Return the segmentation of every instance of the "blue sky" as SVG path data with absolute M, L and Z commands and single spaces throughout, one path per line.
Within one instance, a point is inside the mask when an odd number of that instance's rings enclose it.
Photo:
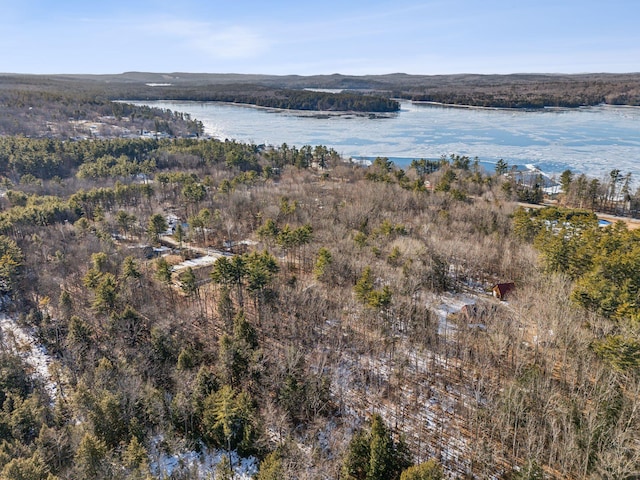
M 326 0 L 322 2 L 288 1 L 103 0 L 99 1 L 0 0 L 0 72 L 28 73 L 118 73 L 129 71 L 291 74 L 309 75 L 338 73 L 358 75 L 401 72 L 419 74 L 539 72 L 543 73 L 640 72 L 640 2 L 636 0 L 554 0 L 436 0 L 422 1 L 400 0 Z

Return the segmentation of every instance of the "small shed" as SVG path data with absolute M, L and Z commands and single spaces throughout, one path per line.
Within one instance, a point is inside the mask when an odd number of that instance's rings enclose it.
M 492 288 L 493 296 L 500 300 L 505 300 L 505 296 L 515 289 L 515 283 L 511 282 L 501 283 L 497 284 Z

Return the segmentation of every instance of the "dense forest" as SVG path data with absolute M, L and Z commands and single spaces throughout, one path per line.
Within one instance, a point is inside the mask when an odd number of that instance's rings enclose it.
M 274 148 L 210 139 L 93 139 L 70 141 L 6 136 L 1 138 L 0 284 L 3 309 L 0 384 L 0 473 L 6 479 L 247 478 L 437 479 L 442 478 L 636 478 L 640 462 L 638 407 L 640 387 L 640 342 L 638 326 L 639 230 L 629 231 L 622 223 L 602 229 L 591 211 L 557 207 L 529 211 L 515 206 L 518 190 L 502 171 L 484 172 L 473 159 L 454 155 L 436 162 L 416 160 L 406 171 L 379 157 L 368 169 L 343 161 L 331 148 L 283 145 Z M 49 368 L 37 370 L 25 336 L 45 349 Z M 503 303 L 491 297 L 492 286 L 511 281 L 515 287 Z

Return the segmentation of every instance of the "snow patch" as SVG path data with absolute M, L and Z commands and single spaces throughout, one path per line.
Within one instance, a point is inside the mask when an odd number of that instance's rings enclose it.
M 447 293 L 440 296 L 438 306 L 434 309 L 439 321 L 438 330 L 438 334 L 446 336 L 449 333 L 456 331 L 456 326 L 447 320 L 450 314 L 457 313 L 466 305 L 476 303 L 477 299 L 478 298 L 463 294 L 451 294 Z
M 250 480 L 257 474 L 259 465 L 258 459 L 252 456 L 247 458 L 240 457 L 236 451 L 231 451 L 229 454 L 225 451 L 210 449 L 203 446 L 201 451 L 185 450 L 173 453 L 160 452 L 160 447 L 164 440 L 162 436 L 157 436 L 152 441 L 151 453 L 152 459 L 150 467 L 153 475 L 160 478 L 170 478 L 174 472 L 185 470 L 197 476 L 191 478 L 202 480 L 213 478 L 217 465 L 228 455 L 234 472 L 234 480 Z
M 4 314 L 0 314 L 0 330 L 2 334 L 0 337 L 0 341 L 5 347 L 10 349 L 16 354 L 21 357 L 23 361 L 33 369 L 33 377 L 37 378 L 44 383 L 45 390 L 52 401 L 55 401 L 60 392 L 60 387 L 58 383 L 54 381 L 50 372 L 50 366 L 54 361 L 47 352 L 46 348 L 38 343 L 33 333 L 26 329 L 19 326 L 15 320 Z
M 189 268 L 198 268 L 207 266 L 212 265 L 223 255 L 220 254 L 211 254 L 193 259 L 187 260 L 173 266 L 172 269 L 173 272 L 181 271 L 181 270 Z

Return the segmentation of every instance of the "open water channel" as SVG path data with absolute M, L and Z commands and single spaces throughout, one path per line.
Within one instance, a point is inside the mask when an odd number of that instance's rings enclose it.
M 612 169 L 619 169 L 624 174 L 631 172 L 636 186 L 640 178 L 640 107 L 597 106 L 572 109 L 517 110 L 495 109 L 458 108 L 402 102 L 399 113 L 373 116 L 352 114 L 331 115 L 294 111 L 286 111 L 210 102 L 159 101 L 138 103 L 187 113 L 203 122 L 207 134 L 220 139 L 232 139 L 270 145 L 323 145 L 331 147 L 344 156 L 359 159 L 372 159 L 378 156 L 388 157 L 400 166 L 406 166 L 414 159 L 437 159 L 444 155 L 456 154 L 479 158 L 485 168 L 490 169 L 501 157 L 511 165 L 535 165 L 549 175 L 556 175 L 568 168 L 575 172 L 599 178 L 607 176 Z

